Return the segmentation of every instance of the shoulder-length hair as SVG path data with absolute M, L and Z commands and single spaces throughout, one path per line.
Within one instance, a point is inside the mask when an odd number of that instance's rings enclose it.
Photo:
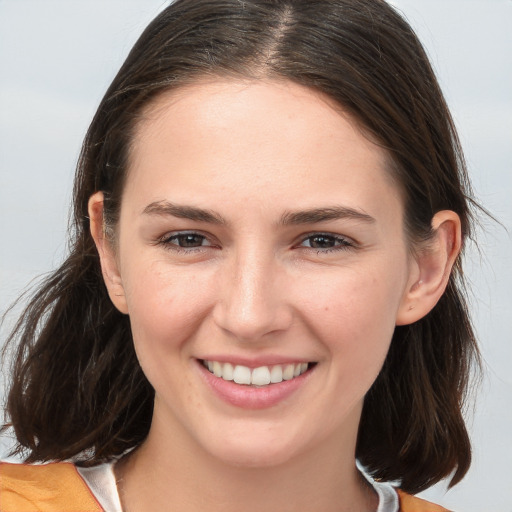
M 406 230 L 412 245 L 429 239 L 433 215 L 443 209 L 453 210 L 460 216 L 464 240 L 471 232 L 470 190 L 461 149 L 449 111 L 427 57 L 413 30 L 392 7 L 381 0 L 176 0 L 150 24 L 135 45 L 102 100 L 83 143 L 75 181 L 70 257 L 42 284 L 18 322 L 9 340 L 18 345 L 7 409 L 19 443 L 18 448 L 30 451 L 26 461 L 75 458 L 90 465 L 114 457 L 143 442 L 151 422 L 154 393 L 135 357 L 128 318 L 117 311 L 109 299 L 101 275 L 98 255 L 90 234 L 87 207 L 89 197 L 98 190 L 104 191 L 106 225 L 115 228 L 127 169 L 127 157 L 134 132 L 143 109 L 160 94 L 206 77 L 264 78 L 290 80 L 328 95 L 356 120 L 362 132 L 386 150 L 391 164 L 389 171 L 404 194 Z M 359 431 L 356 456 L 375 478 L 401 481 L 402 489 L 416 493 L 454 472 L 452 485 L 462 478 L 470 466 L 470 444 L 461 411 L 473 362 L 479 359 L 466 305 L 460 257 L 455 265 L 446 291 L 434 309 L 423 319 L 411 325 L 397 327 L 382 371 L 366 396 Z

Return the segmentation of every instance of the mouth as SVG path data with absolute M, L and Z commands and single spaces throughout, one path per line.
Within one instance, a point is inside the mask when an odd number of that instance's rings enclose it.
M 228 362 L 215 361 L 209 360 L 200 360 L 201 364 L 212 374 L 216 377 L 227 381 L 231 381 L 237 384 L 255 387 L 265 387 L 280 383 L 284 381 L 290 381 L 302 375 L 311 369 L 317 363 L 311 362 L 302 362 L 283 364 L 279 364 L 268 366 L 263 366 L 252 368 L 242 365 L 234 365 Z

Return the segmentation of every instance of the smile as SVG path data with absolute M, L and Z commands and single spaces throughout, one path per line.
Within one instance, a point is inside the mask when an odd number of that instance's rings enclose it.
M 238 384 L 253 386 L 265 386 L 291 380 L 305 373 L 313 363 L 300 363 L 266 366 L 262 366 L 252 369 L 246 366 L 240 365 L 233 365 L 229 362 L 225 362 L 202 360 L 202 364 L 215 376 L 227 381 L 232 381 Z

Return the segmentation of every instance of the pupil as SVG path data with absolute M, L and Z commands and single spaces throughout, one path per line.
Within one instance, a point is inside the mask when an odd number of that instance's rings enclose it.
M 332 237 L 322 236 L 316 236 L 314 237 L 313 237 L 310 243 L 311 243 L 311 247 L 316 248 L 331 248 L 333 245 L 333 241 Z

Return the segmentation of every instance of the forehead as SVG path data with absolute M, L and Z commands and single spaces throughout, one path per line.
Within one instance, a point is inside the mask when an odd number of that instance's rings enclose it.
M 280 139 L 300 139 L 305 142 L 315 139 L 327 141 L 341 134 L 348 145 L 356 139 L 367 139 L 366 149 L 374 151 L 376 156 L 380 157 L 384 167 L 388 156 L 386 152 L 377 147 L 353 117 L 339 104 L 324 93 L 287 80 L 215 79 L 202 79 L 195 83 L 161 93 L 145 107 L 135 130 L 135 145 L 144 141 L 146 135 L 153 138 L 156 132 L 161 130 L 165 127 L 166 133 L 185 137 L 191 134 L 190 142 L 199 139 L 196 135 L 204 131 L 210 136 L 217 134 L 222 135 L 224 130 L 231 130 L 235 124 L 239 130 L 230 133 L 233 140 L 239 135 L 243 136 L 243 128 L 252 127 L 260 130 L 260 135 L 271 139 L 278 135 Z M 344 147 L 340 147 L 340 154 L 345 153 Z
M 376 197 L 375 184 L 397 197 L 398 191 L 389 174 L 387 153 L 363 135 L 356 122 L 338 105 L 321 93 L 287 81 L 250 81 L 219 80 L 202 82 L 162 94 L 147 107 L 137 128 L 131 150 L 127 187 L 150 196 L 170 194 L 178 200 L 181 193 L 188 195 L 193 184 L 197 197 L 210 191 L 211 200 L 234 193 L 249 198 L 253 195 L 264 194 L 268 201 L 286 196 L 291 201 L 305 203 L 318 201 L 322 194 L 336 203 L 336 190 L 350 202 Z

